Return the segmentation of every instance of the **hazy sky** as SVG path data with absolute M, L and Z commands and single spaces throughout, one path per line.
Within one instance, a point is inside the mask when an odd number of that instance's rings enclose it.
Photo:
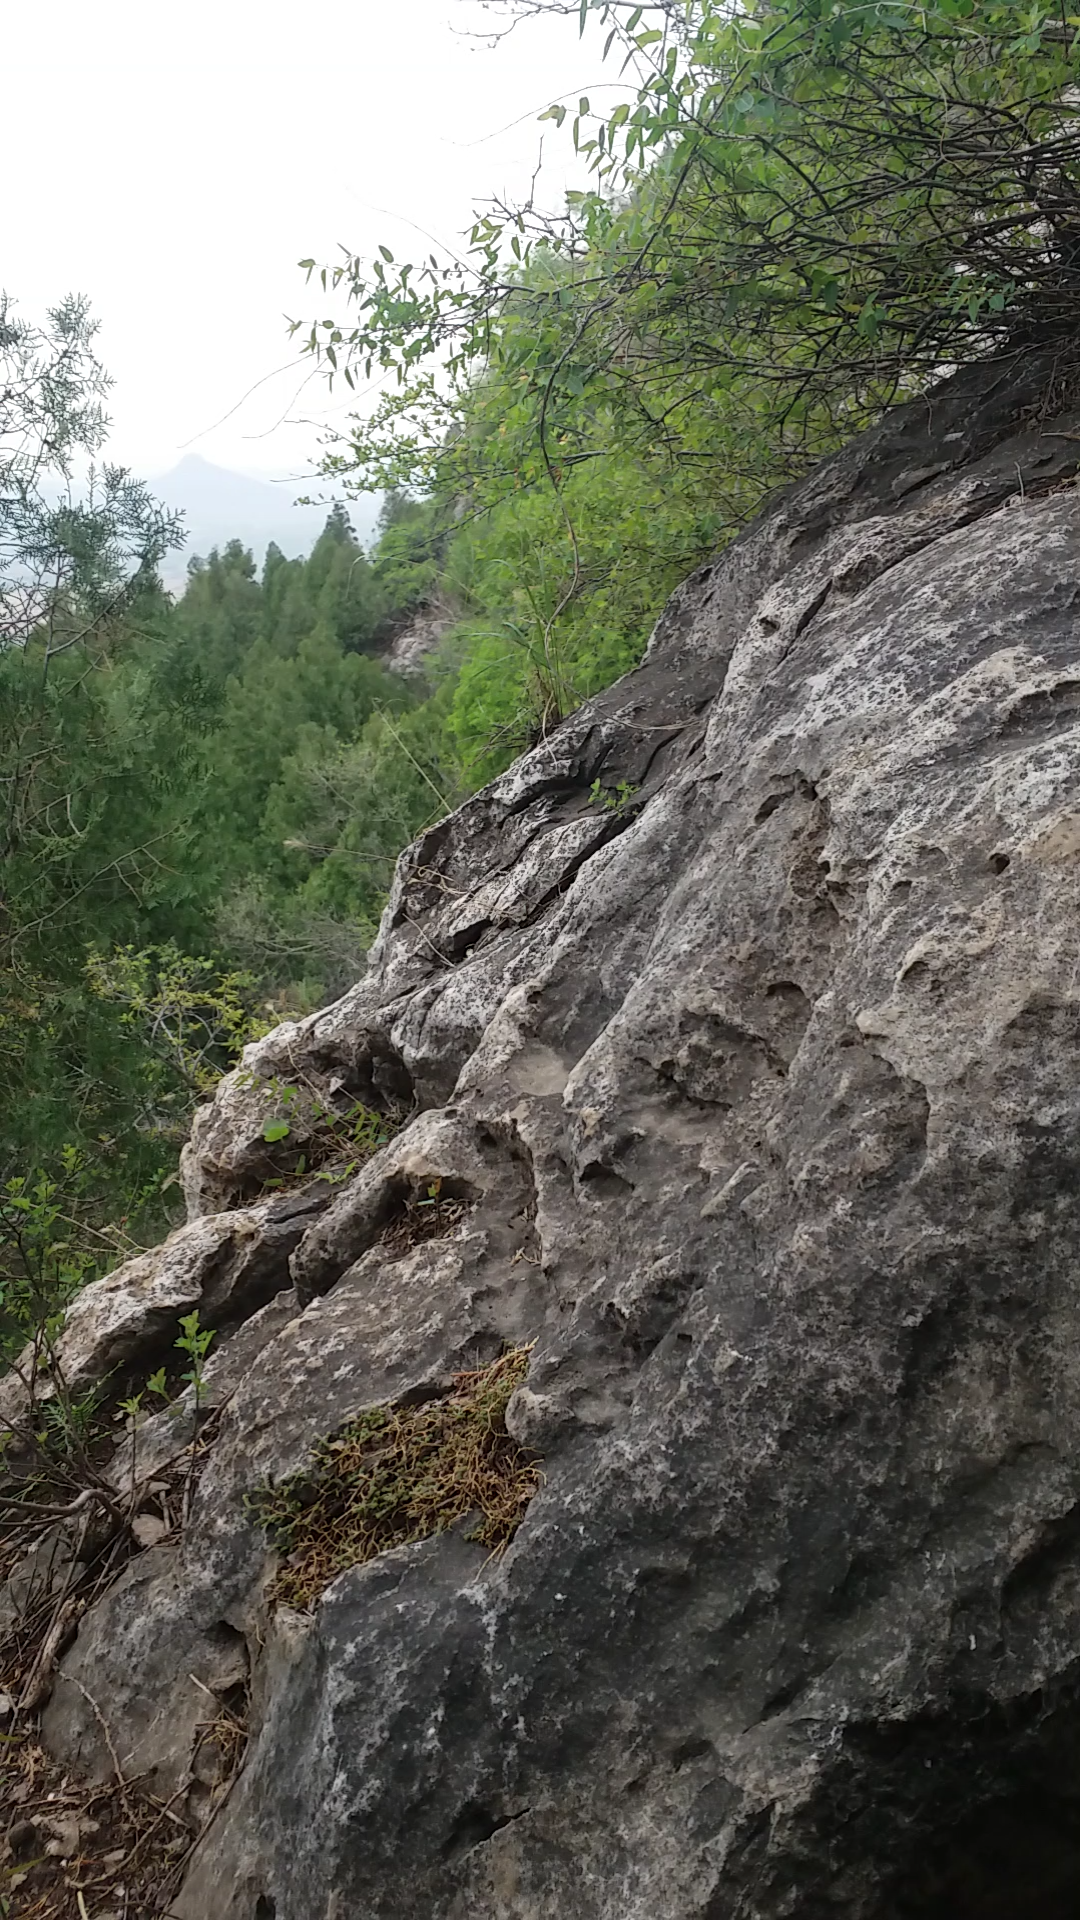
M 171 467 L 185 449 L 250 472 L 301 472 L 315 447 L 317 422 L 331 404 L 319 379 L 297 392 L 306 373 L 286 335 L 284 317 L 310 317 L 323 305 L 295 266 L 300 257 L 332 260 L 340 243 L 367 255 L 383 240 L 402 258 L 431 245 L 416 229 L 451 243 L 467 223 L 472 205 L 496 191 L 526 193 L 542 131 L 534 117 L 552 98 L 598 88 L 599 42 L 579 43 L 574 19 L 525 23 L 495 49 L 468 37 L 493 19 L 470 0 L 169 0 L 39 0 L 19 6 L 11 0 L 0 26 L 9 181 L 4 204 L 0 280 L 29 318 L 70 289 L 88 294 L 101 321 L 100 353 L 114 376 L 112 456 L 146 475 Z M 574 168 L 571 143 L 548 127 L 544 201 L 557 205 Z

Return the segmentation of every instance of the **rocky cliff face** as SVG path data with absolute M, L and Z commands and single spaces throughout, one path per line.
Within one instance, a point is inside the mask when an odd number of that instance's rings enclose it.
M 384 656 L 387 667 L 408 677 L 423 675 L 425 661 L 437 648 L 455 621 L 452 608 L 439 604 L 430 604 L 418 609 L 405 629 L 394 637 Z
M 177 1314 L 196 1304 L 223 1329 L 200 1416 L 185 1399 L 120 1446 L 115 1486 L 152 1488 L 204 1426 L 186 1470 L 187 1524 L 137 1555 L 87 1614 L 60 1664 L 43 1724 L 52 1749 L 83 1770 L 147 1769 L 207 1824 L 173 1911 L 186 1920 L 772 1920 L 1074 1913 L 1080 1878 L 1080 1047 L 1080 421 L 1055 360 L 1036 355 L 960 376 L 823 467 L 673 597 L 642 665 L 405 854 L 367 975 L 339 1004 L 260 1043 L 199 1117 L 184 1163 L 191 1222 L 161 1250 L 89 1290 L 63 1337 L 73 1376 L 153 1364 Z M 275 1552 L 247 1496 L 303 1468 L 316 1442 L 374 1403 L 417 1404 L 508 1347 L 533 1345 L 506 1423 L 544 1475 L 509 1549 L 493 1558 L 461 1526 L 340 1573 L 310 1613 L 274 1604 Z M 265 1186 L 284 1164 L 262 1135 L 283 1084 L 301 1089 L 288 1146 L 300 1148 L 313 1101 L 411 1115 L 393 1138 L 336 1185 Z M 223 1803 L 195 1760 L 206 1699 L 248 1687 L 247 1760 Z M 446 1229 L 424 1238 L 392 1230 L 437 1194 Z

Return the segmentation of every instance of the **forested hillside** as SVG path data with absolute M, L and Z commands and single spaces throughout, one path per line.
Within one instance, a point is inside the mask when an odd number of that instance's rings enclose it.
M 23 627 L 0 652 L 0 770 L 5 801 L 0 969 L 0 1069 L 3 1075 L 3 1216 L 12 1246 L 29 1220 L 74 1281 L 111 1250 L 169 1211 L 162 1189 L 195 1100 L 207 1091 L 243 1041 L 286 1012 L 308 1008 L 348 983 L 363 962 L 400 846 L 453 801 L 461 776 L 436 731 L 420 723 L 419 696 L 377 656 L 407 615 L 410 589 L 393 502 L 386 515 L 393 579 L 366 558 L 339 507 L 306 561 L 287 561 L 272 547 L 261 575 L 238 542 L 191 564 L 186 590 L 175 602 L 160 589 L 151 562 L 174 530 L 141 489 L 126 497 L 133 548 L 106 556 L 106 576 L 94 585 L 80 577 L 84 556 L 71 552 L 70 593 L 49 597 L 43 621 L 25 537 L 19 569 Z M 45 506 L 37 541 L 52 568 L 73 530 Z M 70 1222 L 71 1234 L 55 1232 L 53 1202 Z
M 461 257 L 303 264 L 329 315 L 294 331 L 338 389 L 381 381 L 383 398 L 322 447 L 323 471 L 338 488 L 384 495 L 378 543 L 363 552 L 340 505 L 306 561 L 269 551 L 261 576 L 239 542 L 194 564 L 179 598 L 163 592 L 158 572 L 179 531 L 139 483 L 108 464 L 82 478 L 107 445 L 106 387 L 87 304 L 74 300 L 38 326 L 9 303 L 0 308 L 0 1228 L 8 1314 L 24 1321 L 171 1214 L 175 1155 L 193 1106 L 249 1036 L 342 990 L 362 966 L 401 847 L 638 659 L 668 591 L 744 526 L 773 489 L 951 366 L 1075 326 L 1077 246 L 1075 24 L 1049 7 L 942 0 L 919 12 L 798 2 L 733 12 L 703 0 L 628 7 L 590 0 L 568 10 L 540 0 L 505 10 L 601 13 L 620 103 L 599 115 L 586 98 L 546 114 L 591 162 L 594 183 L 556 215 L 496 204 L 478 216 Z M 387 650 L 420 614 L 443 635 L 418 678 L 389 670 Z

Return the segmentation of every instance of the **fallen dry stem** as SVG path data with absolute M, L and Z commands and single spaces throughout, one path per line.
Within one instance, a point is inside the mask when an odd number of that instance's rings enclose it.
M 115 1913 L 124 1920 L 163 1920 L 196 1838 L 194 1823 L 151 1792 L 150 1783 L 125 1775 L 109 1726 L 107 1712 L 74 1675 L 61 1675 L 82 1693 L 101 1727 L 114 1775 L 107 1783 L 90 1784 L 73 1776 L 40 1746 L 37 1713 L 55 1683 L 57 1662 L 82 1613 L 107 1589 L 140 1546 L 130 1524 L 147 1498 L 147 1488 L 135 1482 L 122 1508 L 116 1499 L 98 1501 L 94 1486 L 78 1491 L 79 1463 L 46 1461 L 24 1480 L 0 1467 L 0 1586 L 33 1552 L 40 1557 L 21 1587 L 8 1586 L 8 1597 L 19 1597 L 14 1616 L 0 1634 L 0 1920 L 77 1920 Z M 215 1705 L 201 1739 L 218 1756 L 208 1793 L 214 1807 L 224 1799 L 242 1759 L 246 1734 L 243 1718 L 212 1696 Z M 187 1455 L 199 1463 L 212 1445 L 226 1401 L 213 1412 L 186 1452 L 165 1471 L 167 1483 L 187 1485 Z
M 75 1779 L 38 1745 L 32 1726 L 0 1738 L 0 1914 L 7 1920 L 80 1920 L 84 1910 L 92 1917 L 106 1912 L 124 1915 L 127 1920 L 159 1920 L 168 1910 L 196 1836 L 183 1820 L 160 1831 L 169 1809 L 136 1782 L 89 1785 Z
M 402 1256 L 413 1247 L 429 1240 L 445 1238 L 454 1233 L 468 1216 L 469 1206 L 463 1199 L 443 1193 L 441 1180 L 436 1179 L 429 1186 L 425 1197 L 412 1196 L 405 1201 L 398 1212 L 383 1228 L 378 1244 L 396 1257 Z
M 519 1346 L 485 1367 L 455 1376 L 451 1394 L 416 1406 L 369 1408 L 339 1434 L 318 1444 L 310 1470 L 251 1496 L 252 1509 L 288 1557 L 274 1586 L 274 1598 L 300 1608 L 309 1608 L 337 1574 L 393 1548 L 438 1534 L 468 1516 L 477 1515 L 468 1537 L 496 1552 L 510 1541 L 542 1479 L 537 1460 L 517 1446 L 505 1428 L 506 1403 L 527 1374 L 530 1349 Z

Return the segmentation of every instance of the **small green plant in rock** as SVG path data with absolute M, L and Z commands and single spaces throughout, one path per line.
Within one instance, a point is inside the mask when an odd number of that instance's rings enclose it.
M 41 1401 L 37 1409 L 37 1439 L 45 1457 L 66 1460 L 80 1455 L 95 1439 L 101 1427 L 101 1407 L 104 1395 L 103 1384 L 96 1383 L 80 1393 L 69 1391 L 61 1380 L 52 1396 Z
M 455 1376 L 452 1393 L 417 1406 L 379 1405 L 366 1410 L 340 1433 L 317 1444 L 310 1470 L 251 1495 L 247 1504 L 287 1557 L 273 1589 L 275 1599 L 308 1609 L 337 1574 L 391 1549 L 438 1534 L 470 1515 L 477 1516 L 469 1537 L 496 1552 L 508 1545 L 542 1479 L 538 1462 L 515 1443 L 505 1427 L 505 1411 L 511 1395 L 526 1377 L 531 1348 L 518 1346 L 485 1367 Z
M 265 1123 L 262 1132 L 262 1139 L 270 1144 L 275 1144 L 288 1138 L 292 1130 L 294 1108 L 300 1100 L 301 1094 L 299 1087 L 272 1079 L 267 1084 L 267 1091 L 275 1100 L 280 1111 Z
M 179 1319 L 179 1335 L 174 1343 L 174 1348 L 190 1362 L 186 1369 L 178 1373 L 176 1366 L 161 1365 L 149 1376 L 141 1388 L 116 1403 L 118 1413 L 136 1423 L 145 1410 L 145 1401 L 148 1394 L 167 1404 L 175 1397 L 178 1382 L 193 1387 L 196 1410 L 202 1405 L 206 1380 L 204 1362 L 210 1346 L 215 1337 L 215 1329 L 201 1327 L 200 1315 L 197 1309 Z
M 200 1327 L 200 1314 L 197 1309 L 179 1319 L 180 1333 L 175 1343 L 176 1348 L 189 1357 L 190 1365 L 182 1375 L 183 1382 L 192 1385 L 196 1409 L 201 1406 L 205 1387 L 204 1362 L 210 1345 L 215 1337 L 213 1329 Z
M 143 1388 L 117 1403 L 118 1411 L 133 1421 L 142 1413 L 145 1394 L 153 1394 L 167 1401 L 170 1396 L 167 1381 L 167 1370 L 163 1365 L 149 1376 Z
M 603 805 L 605 809 L 615 813 L 621 813 L 637 795 L 638 789 L 634 784 L 622 779 L 613 787 L 606 787 L 599 777 L 593 781 L 589 796 L 591 802 Z
M 272 1146 L 302 1137 L 305 1147 L 287 1169 L 263 1182 L 269 1189 L 314 1171 L 317 1178 L 335 1185 L 351 1175 L 362 1162 L 388 1143 L 403 1121 L 401 1115 L 380 1113 L 359 1100 L 343 1111 L 326 1104 L 319 1096 L 305 1094 L 301 1087 L 271 1079 L 264 1084 L 267 1094 L 274 1100 L 277 1110 L 262 1126 L 262 1140 Z

